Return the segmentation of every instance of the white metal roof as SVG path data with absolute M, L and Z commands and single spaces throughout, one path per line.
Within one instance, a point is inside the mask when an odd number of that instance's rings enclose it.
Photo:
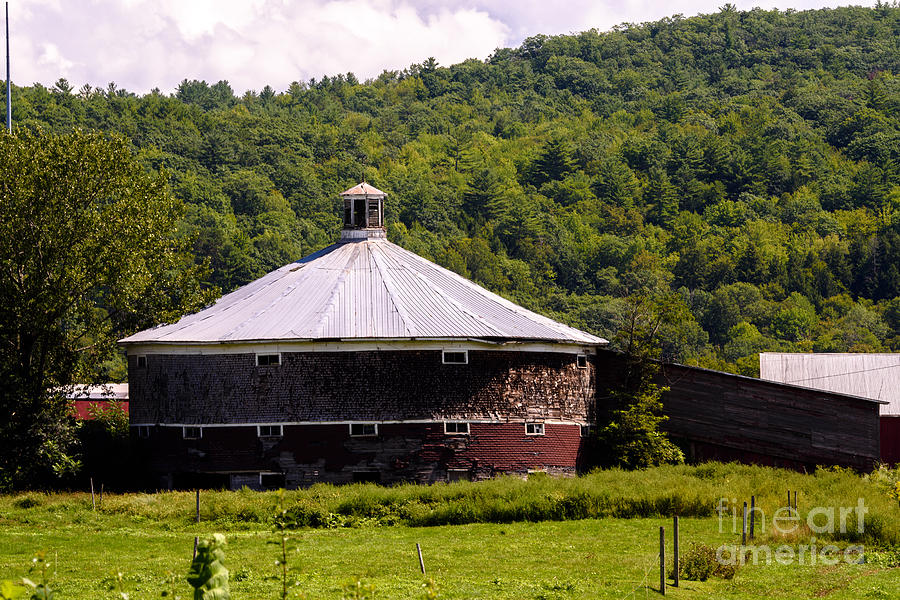
M 535 340 L 592 345 L 607 344 L 606 340 L 562 324 L 523 308 L 374 234 L 361 239 L 348 239 L 280 268 L 221 298 L 212 306 L 183 318 L 176 323 L 145 330 L 123 339 L 121 343 L 208 344 L 267 341 L 342 339 L 481 338 L 519 340 Z
M 884 401 L 880 408 L 880 415 L 900 415 L 900 354 L 875 353 L 760 353 L 760 377 L 763 379 Z

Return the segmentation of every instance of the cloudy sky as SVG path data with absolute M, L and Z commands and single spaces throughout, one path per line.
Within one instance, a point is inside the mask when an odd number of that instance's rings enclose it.
M 442 65 L 451 65 L 471 57 L 484 59 L 499 47 L 518 46 L 528 35 L 577 32 L 592 28 L 606 30 L 619 23 L 649 21 L 679 13 L 686 16 L 717 11 L 726 0 L 492 0 L 13 0 L 9 1 L 13 82 L 25 86 L 37 81 L 49 86 L 62 76 L 77 88 L 84 84 L 105 87 L 110 81 L 133 92 L 145 92 L 155 87 L 170 93 L 182 79 L 228 80 L 237 93 L 269 85 L 281 92 L 293 81 L 352 71 L 361 79 L 377 76 L 385 69 L 401 69 L 432 56 Z M 874 0 L 731 0 L 740 10 L 754 7 L 807 9 L 846 4 L 874 5 Z

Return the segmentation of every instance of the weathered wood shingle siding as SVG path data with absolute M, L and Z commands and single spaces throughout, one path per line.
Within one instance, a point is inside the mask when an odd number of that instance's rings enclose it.
M 543 352 L 469 351 L 468 364 L 443 364 L 440 350 L 392 351 L 281 353 L 281 366 L 257 367 L 254 354 L 148 355 L 146 368 L 130 367 L 131 423 L 185 423 L 208 424 L 327 421 L 382 421 L 418 419 L 485 419 L 498 420 L 553 419 L 587 423 L 596 392 L 592 356 L 587 369 L 577 368 L 574 354 Z
M 878 404 L 864 399 L 781 384 L 709 370 L 666 363 L 659 377 L 659 383 L 670 388 L 663 396 L 665 414 L 669 417 L 663 427 L 689 454 L 689 458 L 733 460 L 799 468 L 836 464 L 869 470 L 879 457 L 879 439 Z M 622 371 L 622 357 L 603 350 L 598 357 L 598 385 L 614 384 Z M 599 397 L 607 397 L 601 388 Z
M 587 368 L 578 368 L 575 353 L 468 350 L 468 364 L 443 364 L 441 350 L 411 350 L 407 351 L 282 352 L 280 366 L 257 366 L 255 354 L 149 354 L 141 368 L 129 357 L 133 425 L 152 425 L 150 438 L 138 440 L 149 458 L 149 470 L 163 475 L 183 473 L 218 473 L 233 478 L 239 472 L 241 484 L 253 485 L 252 472 L 282 472 L 289 488 L 319 481 L 350 482 L 358 472 L 378 473 L 381 481 L 444 481 L 453 476 L 481 478 L 504 472 L 524 474 L 531 469 L 573 474 L 582 459 L 581 425 L 589 422 L 595 405 L 595 357 L 587 356 Z M 377 436 L 351 437 L 350 422 L 377 422 Z M 255 424 L 283 423 L 282 438 L 258 438 Z M 468 435 L 447 435 L 443 421 L 467 421 Z M 184 440 L 180 424 L 203 426 L 202 438 Z M 527 435 L 525 422 L 543 423 L 545 435 Z

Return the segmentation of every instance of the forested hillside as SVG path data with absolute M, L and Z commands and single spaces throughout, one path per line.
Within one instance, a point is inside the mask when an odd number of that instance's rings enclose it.
M 497 50 L 489 59 L 444 67 L 431 60 L 361 83 L 351 73 L 236 97 L 227 83 L 183 82 L 172 97 L 153 92 L 141 97 L 120 89 L 75 88 L 62 79 L 53 87 L 13 88 L 14 121 L 18 126 L 63 132 L 78 127 L 128 135 L 147 166 L 167 168 L 175 194 L 187 204 L 182 234 L 194 236 L 197 260 L 210 260 L 213 284 L 226 291 L 337 240 L 339 192 L 364 179 L 387 192 L 388 238 L 526 306 L 611 339 L 633 308 L 625 299 L 639 293 L 676 299 L 686 314 L 662 332 L 666 358 L 755 375 L 758 351 L 900 351 L 900 9 L 895 5 L 802 12 L 722 9 L 719 13 L 558 37 L 534 36 L 518 48 Z

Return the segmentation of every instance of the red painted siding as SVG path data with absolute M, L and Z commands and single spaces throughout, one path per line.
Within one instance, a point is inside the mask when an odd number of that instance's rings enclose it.
M 90 415 L 89 408 L 93 405 L 99 405 L 104 408 L 108 405 L 108 401 L 104 400 L 76 400 L 72 402 L 73 406 L 73 416 L 80 420 L 91 420 L 94 418 Z M 118 403 L 123 406 L 126 414 L 128 414 L 129 402 L 126 401 Z

